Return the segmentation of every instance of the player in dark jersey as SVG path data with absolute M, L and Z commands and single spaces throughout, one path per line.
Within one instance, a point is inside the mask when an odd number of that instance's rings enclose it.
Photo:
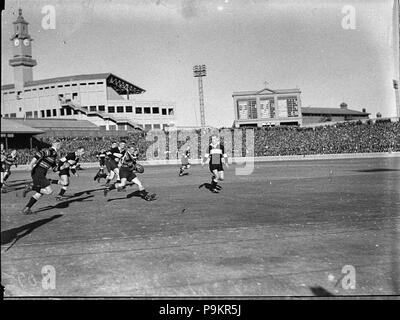
M 1 193 L 5 193 L 7 192 L 3 187 L 4 178 L 6 169 L 6 165 L 5 161 L 7 157 L 6 152 L 4 148 L 4 146 L 2 142 L 0 146 L 1 150 L 1 161 L 0 174 L 1 180 L 0 184 L 1 188 Z
M 126 141 L 122 140 L 121 140 L 119 144 L 118 144 L 114 142 L 112 145 L 111 149 L 107 152 L 107 156 L 108 158 L 106 162 L 106 166 L 108 170 L 109 173 L 106 178 L 106 186 L 109 186 L 110 183 L 113 178 L 116 177 L 118 182 L 120 181 L 119 172 L 119 164 L 118 164 L 121 158 L 122 158 L 125 151 L 126 145 Z
M 186 151 L 185 149 L 184 153 L 181 158 L 181 165 L 179 175 L 180 176 L 188 175 L 190 173 L 184 173 L 185 169 L 189 169 L 190 167 L 189 159 L 190 157 L 190 146 L 187 146 Z
M 59 160 L 57 166 L 52 170 L 59 173 L 60 179 L 56 180 L 52 179 L 51 182 L 62 186 L 59 193 L 56 197 L 56 200 L 64 200 L 64 195 L 67 190 L 70 183 L 70 172 L 75 175 L 77 175 L 77 171 L 76 171 L 79 160 L 79 158 L 83 156 L 85 151 L 83 146 L 79 146 L 75 152 L 70 152 L 64 157 Z
M 104 171 L 104 170 L 106 167 L 106 156 L 107 158 L 106 150 L 102 149 L 96 154 L 96 156 L 99 161 L 99 169 L 94 178 L 94 181 L 100 182 L 101 178 L 106 178 L 107 176 L 107 175 Z
M 209 145 L 208 150 L 205 154 L 204 158 L 202 159 L 201 163 L 202 167 L 209 158 L 209 169 L 213 175 L 211 181 L 211 192 L 217 193 L 222 187 L 218 185 L 218 181 L 224 181 L 224 172 L 223 163 L 229 168 L 227 156 L 225 152 L 224 147 L 220 142 L 219 136 L 213 135 L 211 144 Z
M 45 194 L 49 195 L 53 193 L 50 182 L 46 177 L 48 170 L 54 168 L 57 164 L 57 153 L 61 146 L 61 140 L 57 140 L 52 143 L 52 148 L 42 150 L 37 152 L 32 160 L 29 165 L 29 169 L 31 172 L 33 183 L 32 185 L 27 185 L 22 193 L 24 198 L 28 192 L 33 190 L 35 193 L 30 199 L 26 206 L 20 211 L 24 214 L 32 214 L 31 208 L 40 198 L 41 196 Z
M 107 196 L 108 192 L 114 189 L 117 189 L 117 191 L 124 191 L 127 186 L 136 184 L 139 188 L 139 192 L 141 197 L 147 201 L 155 200 L 156 196 L 155 194 L 150 194 L 146 191 L 141 182 L 137 177 L 135 173 L 137 164 L 138 150 L 131 144 L 125 152 L 120 162 L 119 172 L 121 181 L 120 183 L 115 183 L 104 189 L 104 196 Z
M 12 150 L 11 153 L 5 156 L 4 162 L 3 167 L 4 165 L 4 172 L 2 172 L 2 180 L 1 182 L 3 187 L 3 185 L 7 186 L 6 182 L 9 177 L 10 177 L 11 173 L 11 168 L 14 164 L 15 167 L 17 167 L 17 162 L 16 164 L 17 158 L 17 150 Z

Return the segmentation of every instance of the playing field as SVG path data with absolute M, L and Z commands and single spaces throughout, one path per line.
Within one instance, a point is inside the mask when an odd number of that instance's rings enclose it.
M 161 296 L 286 296 L 400 294 L 400 158 L 378 159 L 304 161 L 256 163 L 254 172 L 250 175 L 242 176 L 235 175 L 235 165 L 225 171 L 226 177 L 220 194 L 213 194 L 207 188 L 211 178 L 207 167 L 193 166 L 188 176 L 178 177 L 178 166 L 145 167 L 145 172 L 140 178 L 149 191 L 157 193 L 158 201 L 147 202 L 135 195 L 136 187 L 128 188 L 127 192 L 111 191 L 106 199 L 99 184 L 93 180 L 96 169 L 81 170 L 79 178 L 71 177 L 70 199 L 60 202 L 55 201 L 54 196 L 45 196 L 33 207 L 35 214 L 27 216 L 18 213 L 28 200 L 20 195 L 25 180 L 29 178 L 29 172 L 14 172 L 8 182 L 15 191 L 1 195 L 1 273 L 6 296 L 134 296 L 138 297 Z M 43 277 L 42 268 L 46 266 L 55 272 Z M 60 188 L 54 185 L 55 193 Z

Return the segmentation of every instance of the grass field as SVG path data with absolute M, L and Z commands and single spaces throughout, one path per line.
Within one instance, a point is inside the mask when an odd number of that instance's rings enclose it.
M 168 296 L 304 296 L 327 295 L 387 295 L 400 294 L 400 194 L 400 158 L 376 159 L 304 161 L 256 163 L 254 172 L 247 176 L 235 176 L 235 165 L 226 170 L 226 179 L 220 194 L 213 194 L 206 188 L 211 178 L 207 167 L 193 166 L 188 176 L 178 177 L 178 168 L 174 166 L 146 167 L 140 178 L 149 191 L 157 193 L 159 199 L 149 203 L 135 196 L 136 187 L 132 187 L 126 192 L 110 192 L 106 199 L 99 184 L 93 181 L 94 169 L 81 170 L 79 179 L 73 176 L 68 201 L 56 202 L 53 196 L 44 196 L 33 208 L 36 214 L 25 216 L 17 213 L 29 199 L 20 197 L 24 182 L 29 176 L 29 172 L 14 172 L 9 181 L 12 191 L 1 195 L 1 255 L 2 283 L 5 288 L 5 296 Z M 42 283 L 42 267 L 51 265 L 55 271 L 55 289 L 46 289 Z M 355 267 L 355 289 L 346 287 L 348 276 L 342 268 L 347 265 Z M 54 186 L 56 194 L 59 186 Z

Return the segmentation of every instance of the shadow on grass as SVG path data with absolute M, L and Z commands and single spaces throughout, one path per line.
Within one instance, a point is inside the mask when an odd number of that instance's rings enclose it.
M 373 168 L 375 169 L 371 169 L 355 170 L 358 172 L 367 172 L 365 173 L 372 172 L 387 172 L 400 171 L 400 169 L 383 168 Z
M 7 251 L 20 239 L 28 235 L 34 231 L 36 229 L 49 222 L 62 216 L 60 213 L 49 218 L 39 220 L 19 227 L 7 230 L 1 232 L 1 245 L 4 245 L 10 243 L 12 244 L 4 251 Z
M 90 195 L 88 196 L 76 199 L 73 199 L 57 203 L 56 205 L 47 206 L 34 211 L 34 214 L 46 211 L 53 209 L 63 209 L 68 208 L 70 203 L 77 202 L 89 202 L 84 200 L 94 197 L 93 195 Z M 93 200 L 88 200 L 91 201 Z
M 115 201 L 116 200 L 129 199 L 133 197 L 138 197 L 142 198 L 142 195 L 141 195 L 139 190 L 137 190 L 133 192 L 128 194 L 124 197 L 115 198 L 111 199 L 108 199 L 107 202 Z
M 310 287 L 310 289 L 314 296 L 322 297 L 326 297 L 335 296 L 335 295 L 331 293 L 322 287 L 318 286 L 316 287 Z

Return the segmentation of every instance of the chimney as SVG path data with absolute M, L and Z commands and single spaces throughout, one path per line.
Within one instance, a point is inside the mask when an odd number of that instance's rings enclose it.
M 347 105 L 348 106 L 345 102 L 343 102 L 340 104 L 340 108 L 343 109 L 347 109 Z

